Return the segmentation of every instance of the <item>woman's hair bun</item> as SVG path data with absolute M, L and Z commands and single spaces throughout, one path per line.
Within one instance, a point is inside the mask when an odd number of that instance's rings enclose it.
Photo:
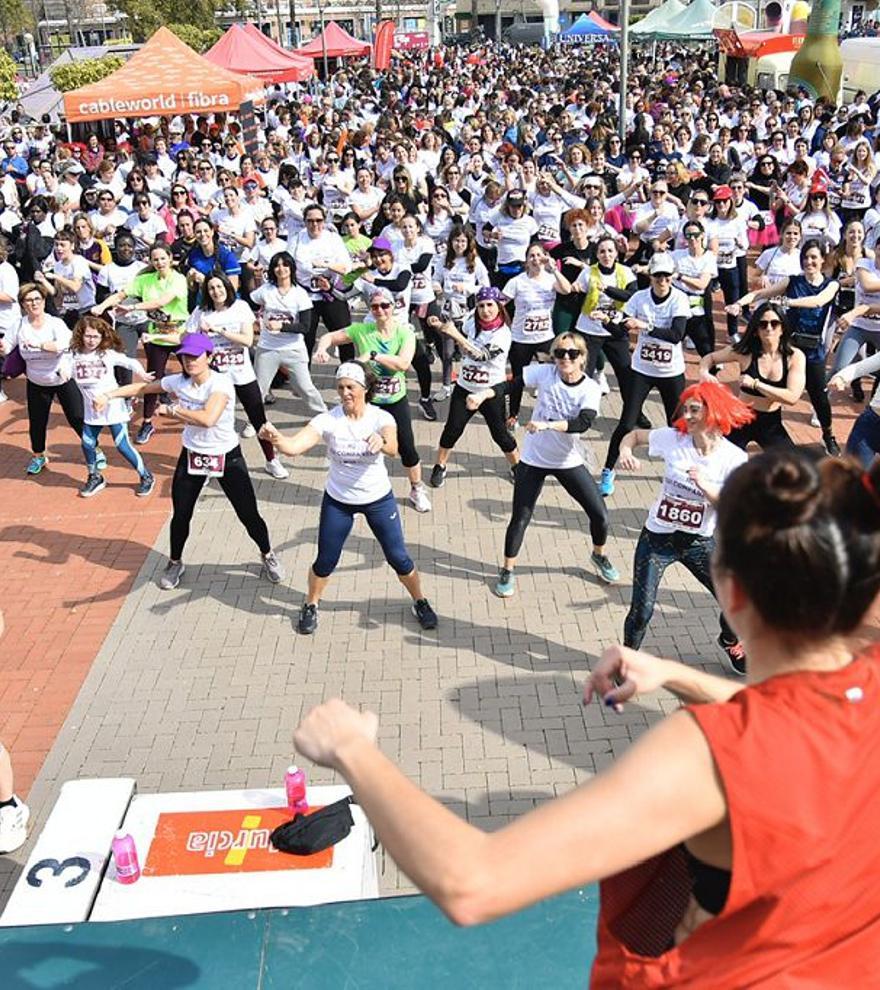
M 802 457 L 778 457 L 766 464 L 766 472 L 763 485 L 753 487 L 748 494 L 751 510 L 748 514 L 751 519 L 763 521 L 770 529 L 784 529 L 804 525 L 811 521 L 822 502 L 822 490 L 821 477 L 816 465 Z

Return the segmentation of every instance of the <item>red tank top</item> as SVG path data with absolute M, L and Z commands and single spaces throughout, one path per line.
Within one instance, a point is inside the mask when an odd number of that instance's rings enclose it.
M 692 887 L 681 847 L 669 851 L 602 882 L 597 954 L 590 984 L 593 990 L 676 988 L 715 990 L 815 990 L 880 988 L 880 649 L 874 649 L 840 671 L 786 674 L 738 692 L 728 703 L 688 707 L 708 741 L 727 796 L 733 848 L 731 886 L 725 909 L 677 947 L 669 948 Z

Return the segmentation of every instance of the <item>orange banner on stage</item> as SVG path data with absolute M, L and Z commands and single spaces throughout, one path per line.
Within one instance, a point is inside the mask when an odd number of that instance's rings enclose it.
M 184 876 L 232 873 L 248 873 L 283 870 L 325 869 L 333 865 L 333 848 L 308 856 L 298 856 L 279 852 L 270 845 L 269 837 L 276 827 L 291 820 L 292 814 L 288 808 L 274 808 L 160 813 L 154 837 L 150 846 L 143 873 L 147 876 Z

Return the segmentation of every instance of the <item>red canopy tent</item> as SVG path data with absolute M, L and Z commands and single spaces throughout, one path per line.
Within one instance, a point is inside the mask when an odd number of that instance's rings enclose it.
M 216 65 L 235 72 L 248 74 L 273 83 L 301 81 L 314 75 L 314 64 L 311 59 L 286 51 L 269 39 L 253 25 L 233 24 L 214 46 L 205 53 L 204 58 Z
M 595 11 L 591 11 L 587 16 L 593 23 L 607 31 L 619 31 L 620 27 L 608 21 Z
M 321 34 L 297 50 L 298 54 L 314 58 L 321 58 L 325 52 L 326 43 L 326 58 L 333 58 L 369 55 L 371 47 L 369 43 L 360 41 L 350 35 L 333 20 L 326 25 L 323 34 L 323 41 Z

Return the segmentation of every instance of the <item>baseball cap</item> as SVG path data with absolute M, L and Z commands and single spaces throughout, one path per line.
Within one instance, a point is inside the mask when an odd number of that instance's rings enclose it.
M 214 345 L 210 337 L 202 333 L 195 332 L 184 335 L 179 346 L 176 351 L 177 355 L 199 356 L 213 352 Z
M 715 189 L 712 197 L 715 202 L 720 201 L 732 199 L 733 193 L 731 187 L 728 185 L 721 185 Z
M 507 196 L 507 203 L 513 205 L 518 205 L 523 204 L 525 200 L 525 196 L 523 190 L 511 190 Z
M 484 286 L 477 291 L 476 302 L 493 301 L 502 303 L 504 299 L 502 292 L 496 286 Z
M 666 274 L 671 275 L 675 273 L 676 267 L 674 260 L 667 252 L 658 252 L 651 257 L 648 270 L 649 275 L 662 274 Z
M 387 252 L 393 254 L 394 252 L 391 242 L 387 238 L 379 237 L 374 239 L 368 251 L 375 252 Z

